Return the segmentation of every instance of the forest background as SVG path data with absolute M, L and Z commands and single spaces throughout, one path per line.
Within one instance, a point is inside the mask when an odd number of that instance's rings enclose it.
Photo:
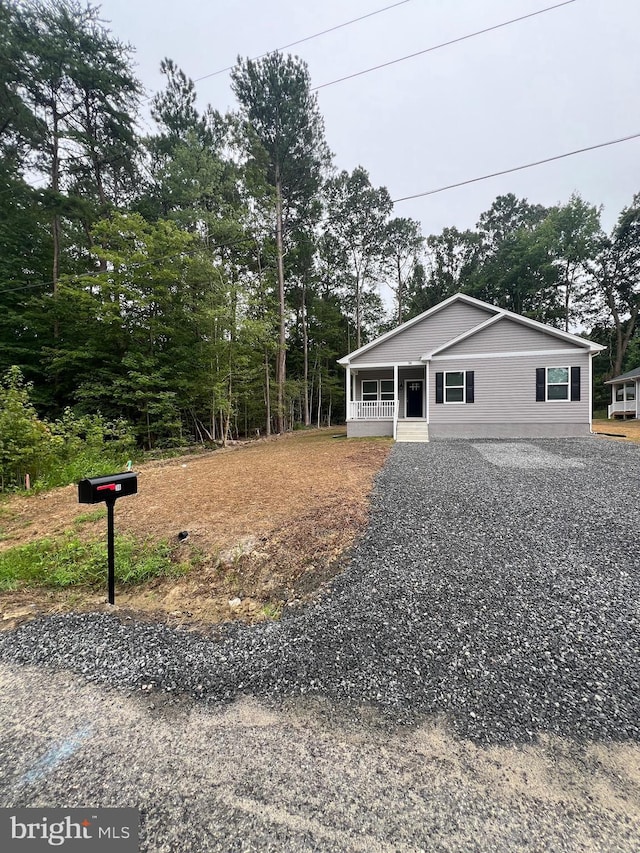
M 118 41 L 100 19 L 99 8 L 72 2 L 0 2 L 0 487 L 24 483 L 25 473 L 45 477 L 91 448 L 105 459 L 136 449 L 207 443 L 336 422 L 344 418 L 344 375 L 336 359 L 459 291 L 605 344 L 609 348 L 594 361 L 594 408 L 604 408 L 609 395 L 602 381 L 640 363 L 640 194 L 632 195 L 609 234 L 601 228 L 599 206 L 576 195 L 550 208 L 511 194 L 499 196 L 470 231 L 451 227 L 425 238 L 418 221 L 395 215 L 388 189 L 372 186 L 365 166 L 337 172 L 325 138 L 323 122 L 304 61 L 275 52 L 255 61 L 239 58 L 231 76 L 237 109 L 224 115 L 211 106 L 197 110 L 194 83 L 167 57 L 160 64 L 167 85 L 149 101 L 154 131 L 142 134 L 139 118 L 147 100 L 133 70 L 133 48 Z

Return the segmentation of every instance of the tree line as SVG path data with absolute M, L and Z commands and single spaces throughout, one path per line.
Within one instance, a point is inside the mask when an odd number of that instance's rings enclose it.
M 510 196 L 499 197 L 471 232 L 449 228 L 425 240 L 417 221 L 395 215 L 387 188 L 373 186 L 365 167 L 338 172 L 326 141 L 323 121 L 305 62 L 276 52 L 256 61 L 240 58 L 230 75 L 237 108 L 226 114 L 196 105 L 195 85 L 170 58 L 160 62 L 165 87 L 151 99 L 152 130 L 142 134 L 143 89 L 133 70 L 133 48 L 119 41 L 100 19 L 98 8 L 75 2 L 0 0 L 0 368 L 5 388 L 29 388 L 29 399 L 40 416 L 54 423 L 69 407 L 78 418 L 99 413 L 106 422 L 127 421 L 141 447 L 220 440 L 325 423 L 344 417 L 344 378 L 336 359 L 459 290 L 563 328 L 580 328 L 610 347 L 602 371 L 616 374 L 637 354 L 640 196 L 634 197 L 610 235 L 601 231 L 599 210 L 577 197 L 550 209 Z M 381 299 L 381 284 L 392 294 L 392 309 Z

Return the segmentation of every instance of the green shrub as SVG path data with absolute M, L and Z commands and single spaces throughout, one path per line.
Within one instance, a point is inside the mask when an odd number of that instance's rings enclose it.
M 48 470 L 55 455 L 57 440 L 46 423 L 40 421 L 29 397 L 31 385 L 25 382 L 19 367 L 12 367 L 6 373 L 0 385 L 0 490 L 24 486 L 27 472 L 35 480 Z
M 135 450 L 135 439 L 130 425 L 123 418 L 107 422 L 100 414 L 76 416 L 70 408 L 66 408 L 61 418 L 52 423 L 40 420 L 30 400 L 31 385 L 25 382 L 19 368 L 13 367 L 6 374 L 0 385 L 0 490 L 25 487 L 26 475 L 30 475 L 32 486 L 37 489 L 47 489 L 75 482 L 86 477 L 100 476 L 124 469 Z

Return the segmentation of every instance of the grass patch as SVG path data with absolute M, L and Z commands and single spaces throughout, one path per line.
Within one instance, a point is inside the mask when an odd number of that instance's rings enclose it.
M 84 524 L 98 521 L 104 518 L 106 518 L 108 513 L 106 507 L 103 507 L 96 510 L 82 513 L 74 519 L 73 524 L 76 528 Z
M 73 586 L 105 586 L 107 575 L 107 550 L 105 541 L 82 541 L 73 534 L 69 533 L 59 539 L 46 539 L 0 552 L 0 592 L 18 588 L 39 586 L 55 588 L 65 588 Z M 185 574 L 190 568 L 190 563 L 177 563 L 172 560 L 171 550 L 167 542 L 138 542 L 129 537 L 115 536 L 115 583 L 122 585 L 136 585 L 156 577 Z
M 276 621 L 280 619 L 282 615 L 282 606 L 283 605 L 279 604 L 268 603 L 263 606 L 261 610 L 261 614 L 264 618 L 272 621 Z

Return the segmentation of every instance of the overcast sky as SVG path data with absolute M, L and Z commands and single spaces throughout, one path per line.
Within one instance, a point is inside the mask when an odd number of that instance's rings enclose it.
M 373 185 L 385 185 L 394 199 L 640 132 L 640 2 L 636 0 L 576 0 L 563 7 L 447 47 L 319 90 L 319 103 L 337 168 L 350 170 L 361 164 L 369 171 Z M 103 0 L 100 7 L 114 34 L 136 47 L 137 73 L 151 96 L 164 83 L 158 69 L 161 58 L 170 57 L 194 80 L 233 64 L 237 56 L 254 56 L 390 5 L 394 0 L 194 0 Z M 314 86 L 553 5 L 560 0 L 409 0 L 402 5 L 288 49 L 307 61 Z M 520 172 L 395 205 L 394 214 L 419 219 L 426 236 L 447 226 L 472 227 L 497 196 L 509 192 L 545 206 L 567 201 L 574 190 L 591 203 L 604 206 L 603 223 L 608 230 L 640 186 L 640 138 Z M 208 103 L 222 112 L 235 107 L 227 72 L 197 82 L 200 109 Z

